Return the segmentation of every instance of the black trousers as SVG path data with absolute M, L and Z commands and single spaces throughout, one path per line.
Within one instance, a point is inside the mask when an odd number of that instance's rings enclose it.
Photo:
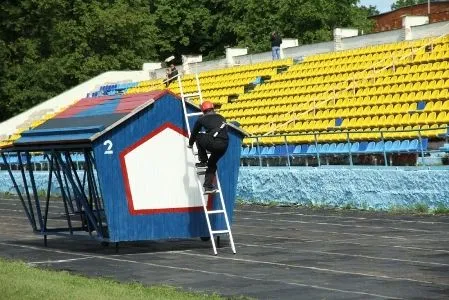
M 198 150 L 198 155 L 200 162 L 207 162 L 207 167 L 205 177 L 204 186 L 210 186 L 213 184 L 215 177 L 215 173 L 217 169 L 217 163 L 220 158 L 224 155 L 227 149 L 228 145 L 228 139 L 214 138 L 210 134 L 199 133 L 196 139 L 196 143 Z M 208 151 L 211 153 L 208 159 L 207 152 Z

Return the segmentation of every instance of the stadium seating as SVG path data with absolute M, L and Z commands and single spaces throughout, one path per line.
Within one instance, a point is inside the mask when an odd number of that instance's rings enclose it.
M 374 46 L 346 51 L 328 53 L 307 57 L 304 62 L 293 65 L 285 72 L 273 76 L 267 83 L 259 85 L 251 92 L 242 95 L 233 103 L 224 104 L 221 108 L 221 113 L 229 119 L 238 121 L 250 133 L 259 135 L 276 129 L 276 133 L 316 133 L 297 137 L 290 137 L 289 142 L 293 143 L 312 142 L 316 137 L 319 142 L 342 142 L 348 139 L 364 141 L 368 140 L 416 138 L 420 135 L 424 137 L 435 137 L 446 133 L 445 125 L 449 122 L 449 100 L 448 96 L 449 78 L 448 62 L 449 58 L 449 41 L 446 37 L 433 42 L 431 52 L 426 52 L 424 45 L 429 43 L 429 39 Z M 259 142 L 263 144 L 283 143 L 281 139 L 271 137 L 261 138 Z M 334 133 L 338 131 L 350 131 L 349 135 Z M 418 129 L 429 129 L 418 133 Z M 380 130 L 386 131 L 383 135 L 379 134 Z M 337 127 L 337 120 L 342 121 Z
M 232 67 L 224 69 L 203 72 L 199 73 L 199 79 L 203 98 L 207 99 L 218 105 L 228 103 L 229 96 L 239 96 L 245 93 L 245 86 L 255 81 L 260 77 L 272 77 L 276 75 L 279 67 L 285 67 L 293 64 L 292 58 L 289 59 L 279 60 L 247 65 Z M 187 75 L 182 78 L 183 89 L 184 93 L 193 93 L 197 91 L 197 84 L 194 75 Z M 169 87 L 174 92 L 179 94 L 180 92 L 177 82 L 172 82 Z M 197 101 L 197 99 L 192 100 Z

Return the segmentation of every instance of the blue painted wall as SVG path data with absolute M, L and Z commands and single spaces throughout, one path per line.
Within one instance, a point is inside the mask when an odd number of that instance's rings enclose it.
M 237 189 L 237 198 L 251 203 L 268 203 L 273 201 L 283 203 L 343 207 L 350 205 L 357 208 L 382 210 L 397 206 L 406 207 L 412 207 L 417 204 L 427 204 L 431 209 L 442 205 L 449 208 L 449 169 L 426 170 L 422 169 L 406 170 L 397 170 L 393 168 L 328 168 L 277 168 L 241 167 Z
M 246 167 L 237 168 L 233 167 L 228 173 L 231 180 L 237 180 L 236 174 L 239 173 L 237 189 L 223 188 L 228 197 L 233 198 L 235 192 L 237 198 L 252 203 L 268 203 L 273 201 L 282 203 L 344 207 L 349 204 L 354 207 L 367 209 L 384 210 L 395 206 L 412 207 L 417 204 L 424 204 L 432 208 L 436 208 L 441 205 L 449 208 L 449 170 L 445 169 L 417 170 L 397 170 L 393 168 L 363 168 L 359 169 L 337 168 L 328 169 L 322 168 L 268 168 Z M 15 193 L 8 175 L 5 171 L 0 171 L 0 193 L 8 192 Z M 38 189 L 46 189 L 47 173 L 35 172 Z M 224 157 L 219 166 L 228 164 L 228 157 Z M 234 201 L 227 207 L 232 216 Z M 56 184 L 53 191 L 55 195 L 60 195 Z M 219 176 L 225 177 L 223 170 Z M 15 172 L 16 177 L 21 175 Z M 232 143 L 238 143 L 235 139 Z

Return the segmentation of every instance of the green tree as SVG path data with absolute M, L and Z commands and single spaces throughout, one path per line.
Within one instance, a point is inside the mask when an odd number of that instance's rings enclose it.
M 414 5 L 422 3 L 427 3 L 428 0 L 396 0 L 396 2 L 391 5 L 391 9 L 394 10 L 398 9 L 402 7 Z
M 149 12 L 146 1 L 125 0 L 113 1 L 89 1 L 39 0 L 11 1 L 7 0 L 0 3 L 0 58 L 7 57 L 1 66 L 0 92 L 2 119 L 18 113 L 92 77 L 108 70 L 139 69 L 144 61 L 157 59 L 156 43 L 158 32 L 154 18 Z

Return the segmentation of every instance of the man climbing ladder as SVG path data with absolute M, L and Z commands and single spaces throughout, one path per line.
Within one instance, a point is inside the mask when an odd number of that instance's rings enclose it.
M 217 192 L 217 188 L 214 183 L 218 160 L 225 154 L 228 146 L 228 136 L 225 118 L 219 114 L 215 112 L 213 103 L 206 101 L 201 104 L 202 116 L 198 118 L 191 133 L 189 141 L 189 147 L 193 147 L 195 140 L 198 150 L 198 157 L 200 162 L 195 165 L 198 168 L 207 168 L 205 174 L 205 180 L 203 185 L 204 189 L 204 193 L 213 193 Z M 200 133 L 201 128 L 205 128 L 206 133 Z M 206 150 L 210 152 L 210 157 L 208 158 Z

